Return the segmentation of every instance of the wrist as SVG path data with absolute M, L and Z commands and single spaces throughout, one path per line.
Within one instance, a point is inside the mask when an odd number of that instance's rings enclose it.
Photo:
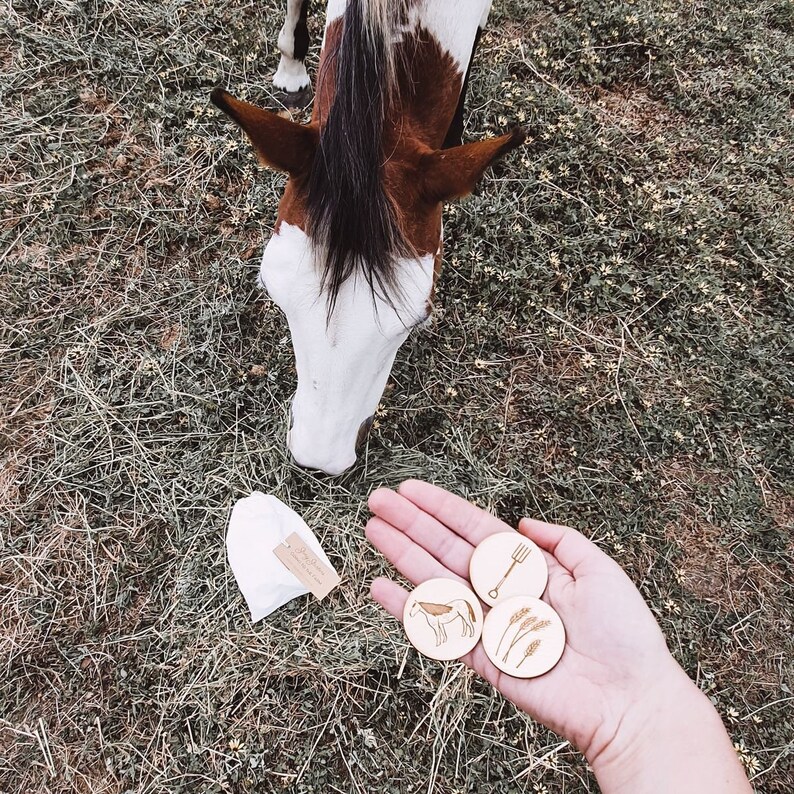
M 685 782 L 677 781 L 677 772 L 699 764 L 702 754 L 701 745 L 710 747 L 721 742 L 732 752 L 729 740 L 716 711 L 708 699 L 671 658 L 669 667 L 643 691 L 621 717 L 612 735 L 589 747 L 585 754 L 604 792 L 651 792 L 700 790 L 687 785 L 696 781 L 696 774 Z

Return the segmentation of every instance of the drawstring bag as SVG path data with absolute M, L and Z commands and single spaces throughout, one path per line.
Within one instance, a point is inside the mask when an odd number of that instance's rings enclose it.
M 285 566 L 272 551 L 294 532 L 298 533 L 308 546 L 329 568 L 334 569 L 312 531 L 299 515 L 274 496 L 255 491 L 249 496 L 241 499 L 233 506 L 226 538 L 227 552 L 230 565 L 250 611 L 252 622 L 257 622 L 291 600 L 310 592 Z

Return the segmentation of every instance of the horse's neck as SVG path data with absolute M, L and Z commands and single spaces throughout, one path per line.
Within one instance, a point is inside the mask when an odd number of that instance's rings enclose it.
M 484 28 L 491 6 L 492 0 L 402 0 L 404 20 L 395 31 L 395 43 L 407 36 L 412 36 L 417 28 L 422 28 L 433 36 L 439 44 L 455 61 L 460 72 L 465 74 L 471 56 L 474 37 L 478 27 Z M 329 27 L 343 16 L 348 0 L 328 0 L 326 11 L 326 35 Z M 365 5 L 374 0 L 360 0 Z
M 408 0 L 405 4 L 405 20 L 394 33 L 394 45 L 397 49 L 397 82 L 393 114 L 386 127 L 393 130 L 396 138 L 408 136 L 432 148 L 440 148 L 455 112 L 478 28 L 484 26 L 491 0 Z M 321 53 L 313 120 L 321 125 L 327 117 L 334 95 L 334 63 L 328 54 L 336 50 L 343 28 L 342 19 L 347 0 L 329 0 L 327 8 L 326 29 Z

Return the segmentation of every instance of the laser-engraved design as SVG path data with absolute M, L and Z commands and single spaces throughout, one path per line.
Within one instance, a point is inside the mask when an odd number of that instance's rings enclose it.
M 512 626 L 519 622 L 528 615 L 530 614 L 531 610 L 525 606 L 512 615 L 508 624 L 501 636 L 496 652 L 498 656 L 499 651 L 507 633 Z
M 476 616 L 473 608 L 469 602 L 464 599 L 456 599 L 444 604 L 417 601 L 413 603 L 409 615 L 413 617 L 419 614 L 423 615 L 436 635 L 436 648 L 448 640 L 446 625 L 460 618 L 463 622 L 461 637 L 473 637 L 475 632 L 473 625 L 476 621 Z
M 517 678 L 532 678 L 545 674 L 557 664 L 565 649 L 565 631 L 560 617 L 549 604 L 533 596 L 513 596 L 505 599 L 491 609 L 485 617 L 482 635 L 483 650 L 495 667 L 501 671 Z
M 516 667 L 520 668 L 524 661 L 535 653 L 541 644 L 541 640 L 535 639 L 528 645 L 521 660 Z
M 512 557 L 512 562 L 506 573 L 495 587 L 488 592 L 489 596 L 494 599 L 498 598 L 499 590 L 512 572 L 516 565 L 521 564 L 526 560 L 531 550 L 527 545 L 520 542 L 513 552 Z
M 539 631 L 551 625 L 551 621 L 546 619 L 542 620 L 533 615 L 530 608 L 524 607 L 513 614 L 507 626 L 503 632 L 498 645 L 496 653 L 498 654 L 503 642 L 510 631 L 516 624 L 520 624 L 516 629 L 504 655 L 500 658 L 506 663 L 515 646 L 519 643 L 531 633 Z M 530 646 L 537 642 L 532 652 L 534 653 L 540 643 L 540 639 L 530 643 Z

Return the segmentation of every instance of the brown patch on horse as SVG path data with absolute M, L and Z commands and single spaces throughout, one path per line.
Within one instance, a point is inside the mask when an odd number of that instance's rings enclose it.
M 434 257 L 434 264 L 433 279 L 430 293 L 426 305 L 427 317 L 430 317 L 431 313 L 432 313 L 438 279 L 440 275 L 443 263 L 443 241 L 440 240 L 438 249 Z
M 421 189 L 421 159 L 425 150 L 414 140 L 404 140 L 399 151 L 384 167 L 384 180 L 386 192 L 392 203 L 401 231 L 413 251 L 418 255 L 434 254 L 438 250 L 441 234 L 442 206 L 440 202 L 428 201 Z
M 384 181 L 405 238 L 417 255 L 433 254 L 436 258 L 435 277 L 440 270 L 441 257 L 436 255 L 441 237 L 441 215 L 443 202 L 464 196 L 471 192 L 487 168 L 497 159 L 522 143 L 526 134 L 518 128 L 507 135 L 447 149 L 441 149 L 457 110 L 464 76 L 452 58 L 428 31 L 420 27 L 413 38 L 401 44 L 397 64 L 405 64 L 406 68 L 398 69 L 397 84 L 384 128 Z
M 457 108 L 464 77 L 452 58 L 428 31 L 420 27 L 398 46 L 396 80 L 386 105 L 382 128 L 382 179 L 383 189 L 407 248 L 418 256 L 434 255 L 434 283 L 442 266 L 440 251 L 442 203 L 469 194 L 487 168 L 498 158 L 521 144 L 525 137 L 524 131 L 517 129 L 506 135 L 442 150 Z M 212 100 L 244 129 L 263 164 L 288 172 L 290 176 L 279 205 L 276 233 L 283 221 L 307 231 L 307 202 L 309 178 L 321 135 L 336 97 L 337 62 L 344 35 L 344 16 L 328 25 L 316 81 L 315 101 L 310 125 L 301 125 L 236 99 L 219 88 L 212 92 Z
M 277 217 L 274 229 L 275 233 L 279 233 L 281 223 L 285 222 L 302 230 L 306 229 L 306 209 L 305 202 L 302 197 L 305 193 L 305 178 L 291 178 L 287 182 L 282 196 L 279 203 Z
M 438 604 L 430 602 L 419 602 L 420 605 L 425 611 L 434 616 L 440 616 L 448 613 L 452 611 L 451 607 L 447 605 Z
M 327 119 L 335 95 L 336 73 L 336 56 L 343 32 L 343 16 L 328 24 L 326 29 L 324 46 L 321 53 L 316 80 L 314 104 L 312 110 L 310 126 L 319 132 Z M 307 213 L 305 198 L 307 186 L 306 174 L 299 177 L 292 177 L 288 180 L 280 202 L 274 231 L 278 234 L 282 221 L 306 231 Z
M 211 101 L 234 120 L 244 131 L 249 138 L 261 163 L 266 166 L 297 176 L 307 173 L 310 168 L 317 145 L 319 134 L 315 126 L 298 124 L 254 105 L 237 99 L 220 87 L 216 87 L 211 93 Z
M 423 193 L 429 201 L 448 201 L 468 195 L 485 172 L 497 159 L 521 145 L 526 138 L 526 134 L 521 128 L 516 128 L 508 134 L 452 148 L 439 150 L 423 156 L 420 166 L 420 177 Z
M 321 50 L 316 80 L 314 105 L 312 109 L 311 123 L 321 129 L 327 120 L 336 92 L 336 58 L 344 28 L 344 17 L 342 16 L 330 23 L 326 29 L 323 49 Z
M 421 26 L 415 32 L 415 37 L 399 45 L 396 60 L 398 64 L 405 64 L 409 67 L 398 70 L 394 95 L 396 99 L 392 112 L 392 125 L 386 125 L 386 129 L 393 129 L 391 140 L 384 140 L 384 151 L 388 154 L 391 144 L 402 138 L 436 150 L 442 146 L 455 115 L 462 89 L 464 76 L 449 53 L 443 50 L 433 35 Z

